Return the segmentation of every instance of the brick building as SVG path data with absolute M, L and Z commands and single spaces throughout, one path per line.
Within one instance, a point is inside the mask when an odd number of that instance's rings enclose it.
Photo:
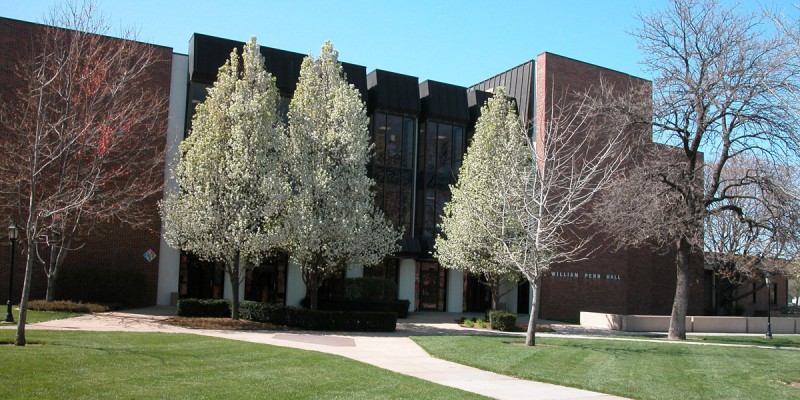
M 532 125 L 537 136 L 551 104 L 562 92 L 583 90 L 603 78 L 622 88 L 650 83 L 629 75 L 549 53 L 541 53 L 536 58 L 487 79 L 468 88 L 378 69 L 368 73 L 365 66 L 343 63 L 347 78 L 361 93 L 370 117 L 370 130 L 375 148 L 369 171 L 376 183 L 376 200 L 390 220 L 405 230 L 401 250 L 378 266 L 349 268 L 342 277 L 380 277 L 395 281 L 400 299 L 410 299 L 412 309 L 450 312 L 483 311 L 489 306 L 488 294 L 476 278 L 462 271 L 444 269 L 430 254 L 444 204 L 450 199 L 449 188 L 460 165 L 480 109 L 495 87 L 504 86 L 515 99 L 524 122 Z M 541 318 L 576 318 L 581 310 L 627 314 L 669 314 L 675 285 L 674 257 L 644 249 L 600 253 L 585 261 L 556 266 L 543 280 Z M 64 266 L 91 264 L 130 269 L 146 275 L 147 295 L 150 304 L 169 304 L 182 297 L 229 297 L 230 285 L 212 263 L 204 263 L 159 241 L 156 209 L 150 230 L 135 230 L 114 224 L 103 227 L 86 240 L 86 246 L 70 254 Z M 158 135 L 165 145 L 168 160 L 174 160 L 179 142 L 188 134 L 194 107 L 205 99 L 205 92 L 234 47 L 242 47 L 244 43 L 195 33 L 191 39 L 187 55 L 174 53 L 172 49 L 155 46 L 164 60 L 153 74 L 152 85 L 158 85 L 169 99 L 169 110 L 164 114 L 166 130 Z M 251 274 L 240 293 L 247 299 L 296 305 L 305 295 L 299 268 L 285 255 L 266 262 Z M 38 25 L 0 18 L 0 93 L 6 95 L 15 86 L 9 72 L 25 48 L 24 43 L 37 33 Z M 295 88 L 304 54 L 263 47 L 267 70 L 275 76 L 285 110 Z M 501 301 L 510 311 L 528 312 L 530 295 L 527 283 L 511 289 Z M 698 263 L 689 314 L 701 314 L 705 290 L 702 263 Z M 38 274 L 33 297 L 43 297 L 44 275 Z M 22 264 L 17 262 L 15 289 L 15 297 L 21 288 Z M 6 286 L 7 268 L 0 268 L 0 294 Z M 142 255 L 150 249 L 158 256 L 151 262 Z M 0 247 L 0 257 L 6 257 L 8 246 Z
M 157 213 L 157 201 L 161 196 L 160 192 L 144 202 L 147 214 L 153 216 L 143 221 L 143 226 L 137 230 L 113 221 L 99 222 L 89 237 L 77 237 L 74 247 L 79 248 L 69 253 L 60 272 L 79 266 L 84 267 L 111 268 L 132 272 L 133 276 L 142 277 L 145 283 L 141 297 L 151 304 L 155 303 L 158 274 L 158 263 L 148 261 L 143 255 L 148 249 L 159 250 L 160 223 Z M 47 30 L 54 28 L 0 17 L 0 102 L 3 106 L 3 117 L 8 121 L 11 103 L 17 101 L 17 92 L 25 90 L 23 76 L 25 72 L 24 62 L 31 59 L 33 47 L 41 42 Z M 141 46 L 153 52 L 154 64 L 145 73 L 146 88 L 157 92 L 168 98 L 173 80 L 172 73 L 174 56 L 171 48 L 140 43 L 130 48 Z M 168 111 L 166 105 L 152 124 L 158 128 L 156 132 L 149 132 L 136 139 L 141 145 L 162 150 L 165 146 Z M 17 246 L 17 253 L 13 278 L 13 299 L 17 302 L 21 296 L 25 266 L 23 247 L 24 237 L 22 233 Z M 48 282 L 43 267 L 36 266 L 32 280 L 31 298 L 44 298 Z M 0 252 L 0 258 L 5 261 L 0 268 L 0 280 L 5 303 L 9 279 L 8 258 L 8 241 L 4 240 Z M 22 224 L 22 216 L 7 215 L 5 206 L 2 219 L 6 227 L 13 218 L 18 224 Z M 101 41 L 119 44 L 123 40 L 110 37 L 97 37 Z M 186 99 L 181 98 L 181 120 L 185 113 L 182 109 Z M 157 183 L 163 181 L 164 175 L 153 178 Z M 0 124 L 0 133 L 9 127 L 5 124 Z M 103 285 L 101 281 L 92 284 Z

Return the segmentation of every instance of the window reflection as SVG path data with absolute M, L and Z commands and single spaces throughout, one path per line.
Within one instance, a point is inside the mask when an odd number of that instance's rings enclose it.
M 421 198 L 419 202 L 422 212 L 418 219 L 421 230 L 421 238 L 426 239 L 433 239 L 438 231 L 437 227 L 441 220 L 444 206 L 450 199 L 449 185 L 454 184 L 463 159 L 464 147 L 464 130 L 462 126 L 455 125 L 434 121 L 427 121 L 420 131 L 420 139 L 423 143 L 419 160 L 424 169 L 421 173 L 423 179 L 420 190 Z
M 383 210 L 387 218 L 404 231 L 404 235 L 411 236 L 411 228 L 413 188 L 413 162 L 415 129 L 416 123 L 415 119 L 404 116 L 375 112 L 372 116 L 371 130 L 374 144 L 373 158 L 369 170 L 372 177 L 375 181 L 376 204 Z

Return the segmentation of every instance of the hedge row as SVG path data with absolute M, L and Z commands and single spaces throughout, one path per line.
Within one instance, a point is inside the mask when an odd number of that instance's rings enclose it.
M 240 318 L 257 322 L 265 322 L 292 327 L 311 330 L 344 331 L 391 332 L 396 329 L 397 314 L 384 312 L 352 312 L 312 310 L 243 300 L 240 304 Z M 211 299 L 182 299 L 178 301 L 177 315 L 189 317 L 230 317 L 230 304 L 229 300 Z
M 511 313 L 503 310 L 492 310 L 488 312 L 488 317 L 490 325 L 492 330 L 505 331 L 511 331 L 515 329 L 516 325 L 516 314 Z
M 318 307 L 320 310 L 335 311 L 348 311 L 371 312 L 391 312 L 396 313 L 397 318 L 403 319 L 408 317 L 408 311 L 410 304 L 409 300 L 362 300 L 335 298 L 329 299 L 318 299 Z

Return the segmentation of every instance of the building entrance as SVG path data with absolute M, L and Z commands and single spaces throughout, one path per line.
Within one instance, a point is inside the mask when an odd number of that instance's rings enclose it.
M 286 299 L 287 268 L 288 258 L 285 254 L 280 254 L 272 257 L 264 262 L 259 266 L 250 271 L 245 282 L 245 292 L 244 296 L 245 300 L 250 300 L 265 303 L 285 305 Z
M 466 274 L 465 311 L 470 312 L 485 312 L 491 308 L 491 290 L 485 283 L 484 278 L 480 275 L 468 273 Z
M 417 305 L 416 309 L 423 311 L 445 311 L 446 287 L 446 270 L 436 262 L 420 262 L 417 267 L 418 285 Z
M 530 284 L 528 280 L 524 280 L 518 285 L 517 292 L 517 314 L 528 314 L 530 309 L 531 302 L 530 295 Z
M 223 269 L 218 267 L 217 263 L 204 261 L 193 255 L 185 253 L 181 255 L 180 278 L 180 298 L 196 298 L 200 299 L 223 298 L 223 291 L 225 275 Z

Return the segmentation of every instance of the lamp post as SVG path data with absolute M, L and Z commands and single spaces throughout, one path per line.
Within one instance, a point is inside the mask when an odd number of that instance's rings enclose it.
M 11 301 L 13 294 L 13 273 L 15 249 L 15 244 L 19 234 L 18 228 L 13 220 L 11 224 L 8 228 L 8 236 L 11 244 L 10 249 L 9 278 L 9 282 L 7 306 L 7 312 L 5 316 L 4 322 L 14 322 L 12 311 L 12 301 Z
M 772 274 L 768 272 L 765 275 L 765 282 L 767 286 L 768 290 L 767 307 L 767 315 L 768 319 L 767 332 L 765 336 L 768 339 L 772 339 L 771 324 L 770 306 L 771 302 L 771 297 L 772 293 L 771 284 Z

